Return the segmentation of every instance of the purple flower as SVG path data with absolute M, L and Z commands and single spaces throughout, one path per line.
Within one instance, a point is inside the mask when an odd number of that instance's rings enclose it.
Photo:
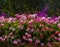
M 40 17 L 47 17 L 47 14 L 43 12 L 39 12 L 38 14 L 37 12 L 37 16 Z
M 44 7 L 44 9 L 42 11 L 46 13 L 48 12 L 49 6 L 47 3 Z
M 6 13 L 2 12 L 1 16 L 6 16 Z

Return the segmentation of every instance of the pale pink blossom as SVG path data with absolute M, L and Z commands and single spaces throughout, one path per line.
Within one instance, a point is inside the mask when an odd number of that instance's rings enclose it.
M 11 36 L 11 39 L 14 39 L 14 36 Z
M 60 23 L 58 23 L 58 27 L 60 28 Z
M 31 20 L 27 23 L 29 24 L 33 24 L 33 21 L 35 20 Z
M 44 47 L 45 45 L 45 43 L 41 43 L 41 47 Z
M 13 45 L 14 43 L 15 45 L 19 43 L 17 41 L 13 41 Z
M 60 38 L 60 33 L 58 35 Z
M 25 41 L 26 37 L 26 36 L 22 36 L 22 37 Z
M 31 28 L 27 28 L 26 31 L 29 31 L 30 29 Z

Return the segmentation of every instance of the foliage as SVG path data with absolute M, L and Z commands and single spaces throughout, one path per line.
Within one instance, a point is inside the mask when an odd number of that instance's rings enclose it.
M 55 15 L 60 15 L 60 11 L 59 13 L 60 9 L 59 10 L 60 6 L 60 1 L 58 0 L 0 0 L 0 11 L 2 11 L 6 13 L 7 13 L 7 15 L 13 16 L 17 13 L 21 13 L 19 14 L 24 13 L 29 11 L 31 13 L 35 13 L 35 11 L 39 11 L 43 10 L 45 5 L 48 4 L 49 5 L 49 9 L 48 13 L 50 16 Z

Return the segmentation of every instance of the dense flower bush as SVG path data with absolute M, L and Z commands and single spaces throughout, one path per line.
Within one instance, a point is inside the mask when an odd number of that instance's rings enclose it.
M 59 47 L 60 39 L 60 16 L 58 17 L 47 17 L 47 15 L 43 16 L 38 16 L 38 14 L 21 14 L 23 15 L 16 14 L 14 18 L 12 17 L 6 18 L 3 16 L 0 17 L 0 46 L 3 47 L 10 47 L 15 46 L 20 47 L 18 46 L 22 47 L 26 45 L 28 45 L 25 47 L 29 47 L 30 45 L 34 47 L 45 47 L 45 46 L 49 47 L 53 47 L 54 46 L 55 47 L 54 44 L 58 46 Z

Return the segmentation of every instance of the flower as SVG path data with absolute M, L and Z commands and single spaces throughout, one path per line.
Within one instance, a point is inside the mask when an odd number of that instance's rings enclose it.
M 19 39 L 17 39 L 17 41 L 19 44 L 21 40 Z
M 57 24 L 60 29 L 60 23 Z
M 14 39 L 14 36 L 11 36 L 11 39 Z
M 58 38 L 56 37 L 53 38 L 56 40 L 58 40 Z
M 52 45 L 49 41 L 47 44 L 48 47 L 52 47 Z
M 0 37 L 0 41 L 3 41 L 3 39 L 4 38 Z
M 31 34 L 27 34 L 28 39 L 30 36 L 31 38 Z
M 60 38 L 60 33 L 58 35 Z
M 33 24 L 33 20 L 31 20 L 27 23 L 29 24 Z
M 25 41 L 26 37 L 26 36 L 22 36 L 22 37 Z
M 27 28 L 26 31 L 29 31 L 30 29 L 31 28 Z
M 9 34 L 10 36 L 14 34 L 12 33 L 11 31 Z
M 32 43 L 32 39 L 30 37 L 28 40 L 29 44 L 27 45 L 31 45 Z
M 9 30 L 12 30 L 12 27 L 10 27 Z
M 45 43 L 41 43 L 41 47 L 44 47 L 45 45 Z
M 26 22 L 24 20 L 20 20 L 19 23 L 20 24 L 24 24 Z
M 59 43 L 60 41 L 60 36 L 58 39 Z
M 23 25 L 19 25 L 18 28 L 22 29 L 20 30 L 24 29 L 24 26 Z
M 8 38 L 7 34 L 4 38 L 6 41 Z
M 13 44 L 15 44 L 15 45 L 19 43 L 15 40 L 14 42 L 13 40 Z
M 36 39 L 36 44 L 40 43 L 40 40 Z
M 10 26 L 9 30 L 15 31 L 15 28 L 11 27 Z

